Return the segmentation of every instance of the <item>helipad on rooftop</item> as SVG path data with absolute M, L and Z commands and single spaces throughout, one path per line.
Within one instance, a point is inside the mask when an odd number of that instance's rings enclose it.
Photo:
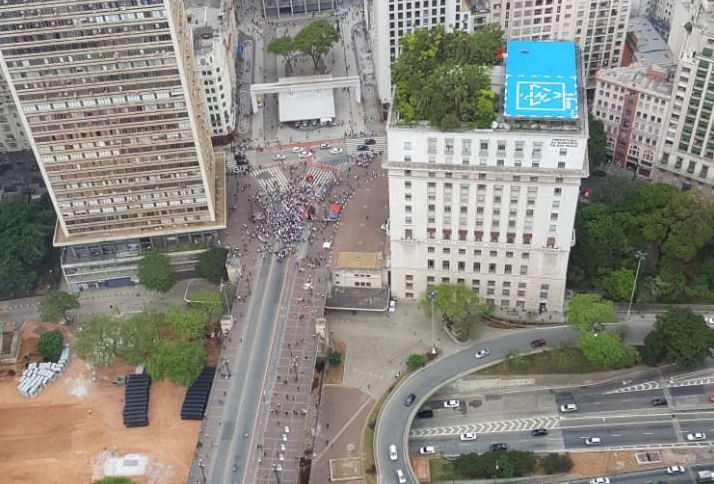
M 504 116 L 512 118 L 565 120 L 578 118 L 576 46 L 574 42 L 560 41 L 508 41 L 505 68 Z

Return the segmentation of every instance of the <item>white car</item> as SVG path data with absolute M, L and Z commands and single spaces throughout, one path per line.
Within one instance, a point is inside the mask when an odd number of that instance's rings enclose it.
M 279 161 L 287 159 L 286 158 L 286 156 L 282 154 L 277 154 L 273 155 L 273 160 Z
M 299 158 L 305 158 L 311 156 L 311 153 L 308 151 L 301 151 L 298 155 Z
M 396 445 L 395 444 L 391 444 L 389 447 L 389 456 L 391 461 L 397 461 L 398 457 Z
M 473 432 L 468 432 L 460 435 L 460 440 L 463 441 L 472 441 L 477 439 L 477 434 Z
M 444 402 L 444 408 L 456 408 L 460 407 L 460 402 L 459 400 L 451 399 L 453 400 L 448 400 Z
M 396 300 L 394 299 L 390 299 L 388 307 L 389 312 L 395 312 L 396 308 Z
M 302 153 L 300 152 L 304 151 L 302 147 L 298 146 L 296 146 L 292 148 L 292 152 L 295 153 Z
M 424 446 L 419 449 L 419 454 L 422 455 L 428 455 L 435 454 L 436 452 L 435 447 L 433 446 Z
M 330 149 L 330 153 L 333 154 L 341 154 L 343 152 L 342 148 L 335 147 L 335 148 Z
M 678 465 L 673 465 L 675 466 L 671 466 L 666 469 L 667 474 L 682 474 L 686 472 L 686 471 L 685 467 Z
M 610 479 L 607 477 L 599 477 L 592 479 L 588 482 L 590 482 L 590 484 L 610 484 Z
M 567 413 L 576 412 L 578 409 L 577 405 L 573 403 L 567 403 L 569 404 L 564 404 L 560 406 L 560 412 L 565 413 Z
M 474 356 L 475 356 L 476 359 L 480 359 L 485 357 L 489 355 L 490 354 L 490 350 L 485 348 L 477 351 Z
M 399 484 L 406 484 L 407 481 L 403 471 L 401 469 L 397 469 L 396 473 L 397 475 Z
M 706 434 L 701 432 L 696 432 L 694 433 L 688 433 L 686 437 L 688 441 L 698 441 L 705 440 L 706 438 Z
M 331 145 L 327 143 L 321 143 L 319 146 L 319 147 L 321 150 L 328 149 L 332 146 Z
M 597 446 L 601 445 L 601 439 L 598 437 L 590 437 L 585 439 L 585 445 L 590 446 Z

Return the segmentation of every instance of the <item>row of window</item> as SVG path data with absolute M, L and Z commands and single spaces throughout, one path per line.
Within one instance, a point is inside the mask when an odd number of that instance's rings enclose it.
M 503 281 L 501 285 L 500 296 L 507 297 L 515 296 L 521 298 L 526 296 L 527 287 L 527 282 L 519 282 L 515 288 L 511 281 Z M 471 279 L 471 289 L 478 294 L 488 296 L 492 296 L 496 295 L 497 289 L 497 283 L 493 280 L 487 280 L 484 285 L 480 279 Z M 413 275 L 405 275 L 405 288 L 408 292 L 414 289 L 414 279 Z M 540 284 L 539 297 L 547 300 L 550 288 L 548 284 Z M 438 282 L 441 283 L 448 283 L 455 282 L 464 285 L 466 284 L 466 279 L 462 278 L 456 278 L 454 282 L 450 277 L 441 277 Z M 432 285 L 437 284 L 437 278 L 433 276 L 427 276 L 427 284 Z M 510 301 L 506 304 L 501 303 L 503 307 L 510 307 Z M 492 304 L 494 302 L 486 301 Z

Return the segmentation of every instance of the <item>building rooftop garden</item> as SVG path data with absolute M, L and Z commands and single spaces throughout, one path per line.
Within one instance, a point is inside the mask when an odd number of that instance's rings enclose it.
M 489 24 L 470 34 L 460 31 L 446 32 L 443 26 L 418 29 L 400 40 L 400 53 L 392 67 L 392 81 L 395 87 L 394 105 L 400 123 L 411 124 L 427 120 L 432 126 L 445 131 L 454 130 L 464 127 L 472 128 L 490 128 L 497 115 L 497 96 L 492 89 L 489 68 L 500 61 L 503 36 L 497 25 Z

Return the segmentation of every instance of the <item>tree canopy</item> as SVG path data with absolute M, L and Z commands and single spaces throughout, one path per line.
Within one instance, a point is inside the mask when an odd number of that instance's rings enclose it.
M 577 294 L 568 302 L 565 315 L 566 315 L 567 323 L 574 328 L 582 332 L 592 332 L 599 329 L 603 325 L 614 321 L 616 316 L 614 304 L 610 301 L 603 299 L 599 294 Z
M 588 117 L 588 131 L 589 135 L 587 147 L 588 146 L 589 169 L 592 170 L 603 164 L 606 152 L 606 137 L 604 129 L 604 123 L 600 120 L 595 118 L 589 114 Z
M 230 308 L 226 308 L 219 292 L 200 291 L 191 295 L 191 300 L 188 304 L 188 307 L 193 310 L 202 314 L 204 318 L 204 325 L 207 327 L 221 316 L 225 312 Z
M 690 308 L 671 308 L 665 313 L 657 316 L 654 329 L 645 337 L 645 358 L 650 365 L 660 362 L 674 363 L 686 369 L 690 369 L 703 363 L 705 359 L 712 356 L 712 348 L 714 348 L 714 331 L 707 324 L 702 316 L 693 312 Z
M 74 349 L 78 356 L 89 363 L 98 366 L 109 366 L 113 364 L 120 348 L 121 336 L 121 326 L 118 321 L 109 316 L 103 315 L 98 315 L 90 318 L 82 324 L 82 329 L 75 334 L 75 344 Z
M 283 35 L 285 36 L 275 38 L 268 44 L 267 49 L 269 53 L 281 56 L 284 59 L 288 73 L 291 73 L 293 69 L 293 64 L 299 50 L 294 39 L 288 35 Z
M 54 228 L 56 217 L 49 198 L 45 196 L 40 199 L 28 201 L 20 197 L 11 198 L 0 201 L 0 267 L 0 295 L 6 297 L 25 297 L 28 290 L 32 288 L 37 279 L 37 272 L 43 261 L 51 249 L 51 238 Z
M 227 281 L 228 279 L 225 265 L 228 253 L 226 249 L 219 247 L 212 247 L 199 255 L 199 256 L 196 268 L 199 276 L 208 280 L 216 284 Z
M 67 310 L 79 308 L 79 301 L 77 296 L 63 291 L 55 290 L 48 290 L 43 296 L 39 304 L 39 311 L 40 317 L 43 322 L 57 322 L 65 316 Z
M 64 339 L 63 333 L 59 330 L 54 330 L 52 331 L 47 331 L 41 335 L 38 341 L 37 351 L 42 356 L 44 361 L 53 362 L 57 362 L 62 354 Z
M 321 69 L 321 63 L 323 56 L 329 52 L 334 44 L 340 39 L 340 34 L 330 22 L 321 19 L 312 22 L 300 30 L 294 37 L 294 44 L 301 53 L 310 56 L 313 62 L 315 71 L 324 72 L 324 64 Z
M 171 267 L 169 257 L 160 251 L 152 250 L 146 252 L 139 263 L 138 270 L 140 282 L 146 289 L 163 293 L 169 292 L 176 282 L 175 275 Z
M 613 333 L 605 331 L 595 332 L 583 331 L 578 338 L 577 345 L 587 360 L 605 370 L 613 370 L 632 367 L 639 362 L 640 358 L 639 353 L 632 347 L 624 343 L 619 336 Z
M 619 302 L 629 301 L 635 281 L 635 274 L 631 269 L 621 268 L 612 271 L 604 275 L 602 279 L 602 286 L 606 293 L 615 301 L 621 301 Z
M 503 41 L 502 33 L 495 24 L 489 24 L 470 34 L 460 30 L 447 32 L 442 25 L 428 29 L 420 28 L 400 39 L 400 54 L 392 67 L 392 82 L 395 86 L 395 104 L 402 122 L 429 121 L 432 126 L 442 129 L 454 130 L 462 124 L 471 128 L 489 128 L 495 119 L 496 96 L 492 89 L 487 67 L 495 64 L 497 52 Z
M 481 317 L 488 312 L 489 308 L 472 290 L 463 284 L 447 283 L 443 283 L 429 287 L 420 302 L 427 315 L 431 316 L 431 301 L 428 296 L 433 292 L 435 292 L 434 307 L 448 323 L 453 324 L 452 329 L 458 340 L 465 341 L 469 339 L 472 324 L 480 321 Z
M 206 351 L 202 340 L 188 341 L 176 341 L 162 340 L 154 349 L 146 363 L 146 370 L 153 380 L 159 380 L 166 379 L 184 386 L 189 386 L 197 379 L 206 362 Z
M 146 310 L 139 313 L 133 314 L 121 323 L 121 341 L 117 348 L 117 356 L 121 358 L 127 364 L 136 366 L 145 362 L 161 340 L 164 321 L 164 315 L 160 312 L 153 310 Z

